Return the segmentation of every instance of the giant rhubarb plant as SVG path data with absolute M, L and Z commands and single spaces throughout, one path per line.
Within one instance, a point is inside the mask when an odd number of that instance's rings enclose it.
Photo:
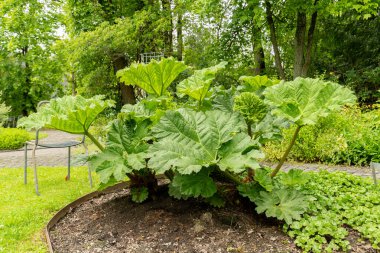
M 248 168 L 258 168 L 257 158 L 261 157 L 260 152 L 256 149 L 257 145 L 253 142 L 249 136 L 242 132 L 245 127 L 244 120 L 237 114 L 218 111 L 197 112 L 189 109 L 181 109 L 174 111 L 168 111 L 161 119 L 159 123 L 153 129 L 153 134 L 157 141 L 151 146 L 148 153 L 150 158 L 148 165 L 159 175 L 171 169 L 175 175 L 171 186 L 171 192 L 175 192 L 174 196 L 181 195 L 187 197 L 212 197 L 216 190 L 216 186 L 209 174 L 216 173 L 221 174 L 224 178 L 236 184 L 241 184 L 240 179 L 234 175 L 243 172 Z

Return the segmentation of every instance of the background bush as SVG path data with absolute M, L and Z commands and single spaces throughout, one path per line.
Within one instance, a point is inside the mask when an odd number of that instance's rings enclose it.
M 371 161 L 380 162 L 380 110 L 376 108 L 372 110 L 363 111 L 357 107 L 352 108 L 346 108 L 341 112 L 333 114 L 326 118 L 321 119 L 315 126 L 307 126 L 301 129 L 298 139 L 288 158 L 295 161 L 310 162 L 319 162 L 337 164 L 360 165 L 368 165 Z M 265 151 L 267 159 L 272 160 L 278 160 L 283 153 L 292 136 L 294 129 L 292 128 L 283 130 L 283 134 L 284 138 L 280 141 L 268 143 L 265 147 Z
M 10 113 L 10 108 L 5 105 L 4 103 L 0 103 L 0 126 L 2 126 L 7 118 L 8 116 L 9 111 Z M 1 97 L 1 92 L 0 95 Z
M 21 129 L 13 128 L 0 128 L 0 150 L 10 150 L 17 149 L 22 147 L 26 141 L 33 139 L 32 135 L 25 130 Z

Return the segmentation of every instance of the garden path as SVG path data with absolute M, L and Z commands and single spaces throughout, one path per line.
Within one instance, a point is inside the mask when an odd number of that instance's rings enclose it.
M 292 168 L 298 168 L 307 171 L 315 171 L 321 169 L 325 169 L 329 171 L 345 171 L 352 174 L 365 177 L 370 177 L 372 176 L 370 168 L 368 167 L 340 166 L 336 165 L 332 166 L 320 164 L 291 163 L 285 163 L 282 169 L 286 171 Z M 67 160 L 68 152 L 67 148 L 57 148 L 55 149 L 38 149 L 36 152 L 36 158 L 39 166 L 67 166 Z M 0 168 L 19 168 L 24 166 L 24 149 L 20 149 L 15 151 L 8 151 L 0 152 Z M 49 135 L 42 141 L 55 143 L 64 141 L 66 138 L 71 139 L 76 136 L 61 132 L 61 131 L 50 130 L 40 131 Z M 31 146 L 28 152 L 28 166 L 32 165 L 31 159 L 32 155 Z M 276 163 L 265 163 L 266 166 L 274 167 Z M 377 178 L 380 178 L 380 170 L 377 173 Z M 75 153 L 75 150 L 72 155 Z
M 68 152 L 68 148 L 50 148 L 48 149 L 39 147 L 36 151 L 36 158 L 38 166 L 47 166 L 51 167 L 58 166 L 67 166 Z M 20 148 L 22 149 L 11 151 L 0 151 L 0 168 L 19 168 L 24 166 L 24 148 Z M 39 141 L 41 142 L 48 143 L 58 143 L 63 142 L 67 140 L 71 140 L 81 138 L 81 136 L 69 134 L 60 131 L 52 130 L 46 130 L 44 131 L 40 131 L 40 133 L 46 133 L 47 137 Z M 28 167 L 32 167 L 32 145 L 28 145 Z M 74 150 L 78 147 L 73 147 L 71 153 L 72 159 L 75 152 Z M 73 161 L 73 159 L 70 160 Z

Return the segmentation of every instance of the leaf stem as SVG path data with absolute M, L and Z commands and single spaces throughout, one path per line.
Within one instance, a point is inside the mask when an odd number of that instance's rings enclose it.
M 100 151 L 104 151 L 104 149 L 103 145 L 101 145 L 99 141 L 91 134 L 87 131 L 85 131 L 85 135 L 90 138 L 93 143 L 98 147 Z
M 226 170 L 224 171 L 220 170 L 220 169 L 218 166 L 216 169 L 218 174 L 229 181 L 235 184 L 235 185 L 239 185 L 243 183 L 242 182 L 239 177 L 237 177 L 231 173 Z
M 270 176 L 273 178 L 274 177 L 275 177 L 280 170 L 290 152 L 292 148 L 295 143 L 297 137 L 302 126 L 297 125 L 297 127 L 294 133 L 290 143 L 289 144 L 287 148 L 279 162 L 276 167 L 272 172 Z

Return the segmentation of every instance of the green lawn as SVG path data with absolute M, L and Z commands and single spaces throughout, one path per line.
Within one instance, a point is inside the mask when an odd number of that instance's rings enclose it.
M 60 209 L 69 203 L 81 196 L 96 189 L 97 188 L 90 189 L 87 175 L 87 167 L 76 167 L 72 168 L 71 181 L 65 181 L 67 167 L 40 167 L 38 172 L 40 189 L 41 196 L 37 196 L 34 191 L 33 176 L 32 170 L 29 168 L 29 183 L 25 186 L 23 183 L 23 169 L 0 169 L 0 252 L 48 252 L 44 239 L 42 230 L 52 216 Z M 98 182 L 96 177 L 94 186 Z

